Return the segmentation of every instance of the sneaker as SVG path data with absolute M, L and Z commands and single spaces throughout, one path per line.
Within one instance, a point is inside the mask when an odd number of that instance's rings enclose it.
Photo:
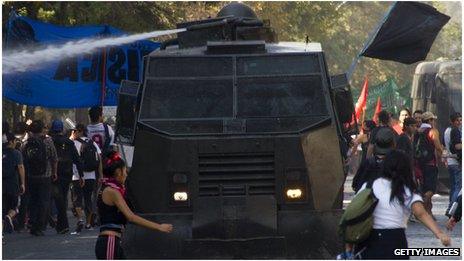
M 5 232 L 10 233 L 12 233 L 14 230 L 14 226 L 12 220 L 10 216 L 6 215 L 5 218 L 4 226 Z
M 93 230 L 93 228 L 91 224 L 86 224 L 85 227 L 85 229 L 89 230 Z
M 56 232 L 59 234 L 65 234 L 69 233 L 69 228 L 64 228 L 66 229 L 63 229 L 59 231 Z
M 84 222 L 82 221 L 78 221 L 76 229 L 73 233 L 70 234 L 80 234 L 80 233 L 84 227 Z

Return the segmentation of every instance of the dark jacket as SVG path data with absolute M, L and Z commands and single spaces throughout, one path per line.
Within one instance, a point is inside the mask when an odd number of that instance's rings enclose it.
M 52 136 L 53 141 L 58 154 L 62 153 L 65 155 L 58 155 L 58 179 L 61 179 L 69 181 L 71 180 L 73 172 L 73 168 L 72 164 L 75 164 L 78 171 L 79 176 L 83 178 L 83 173 L 82 162 L 75 146 L 74 142 L 65 136 L 61 134 L 57 134 Z M 62 158 L 69 159 L 69 162 L 63 162 Z M 65 148 L 61 149 L 60 147 Z
M 352 184 L 352 189 L 357 193 L 364 183 L 375 179 L 381 176 L 383 168 L 383 163 L 384 159 L 375 155 L 372 157 L 368 158 L 364 161 L 363 161 L 358 169 L 358 170 L 353 179 Z

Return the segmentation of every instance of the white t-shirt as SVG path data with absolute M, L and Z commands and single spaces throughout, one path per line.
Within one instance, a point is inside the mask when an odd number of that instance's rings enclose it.
M 102 150 L 105 143 L 106 136 L 105 133 L 105 128 L 103 123 L 99 123 L 97 124 L 89 124 L 87 127 L 87 137 L 88 137 L 94 141 L 100 148 Z M 114 138 L 115 134 L 111 126 L 107 124 L 108 128 L 108 133 L 110 138 L 110 142 L 109 144 L 110 146 L 115 145 L 114 142 Z
M 447 151 L 450 152 L 449 143 L 450 145 L 450 136 L 452 128 L 450 127 L 449 127 L 445 130 L 444 134 L 444 138 L 445 146 Z M 448 165 L 459 165 L 459 163 L 456 158 L 447 157 L 446 160 Z
M 422 197 L 414 192 L 411 196 L 411 192 L 405 185 L 405 198 L 404 205 L 401 204 L 397 198 L 390 202 L 391 188 L 391 181 L 385 178 L 377 178 L 374 182 L 372 187 L 374 194 L 379 200 L 373 214 L 374 220 L 373 229 L 384 229 L 407 228 L 407 222 L 411 212 L 411 207 L 413 203 L 418 201 L 423 202 Z M 366 188 L 367 183 L 365 183 L 358 192 Z
M 96 179 L 96 173 L 95 171 L 87 172 L 84 171 L 84 179 Z M 76 165 L 74 163 L 73 166 L 73 175 L 72 180 L 79 180 L 79 176 Z M 74 143 L 77 150 L 80 156 L 82 143 L 77 140 L 74 140 Z M 94 145 L 96 149 L 98 154 L 101 154 L 101 151 L 97 144 L 94 141 L 93 144 Z M 88 140 L 89 142 L 89 138 L 85 137 L 81 137 L 81 139 L 87 142 Z M 96 157 L 98 157 L 97 154 Z

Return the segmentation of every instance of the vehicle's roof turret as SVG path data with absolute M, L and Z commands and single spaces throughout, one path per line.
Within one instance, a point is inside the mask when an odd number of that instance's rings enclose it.
M 233 2 L 223 7 L 217 15 L 218 18 L 223 17 L 227 17 L 231 16 L 236 17 L 254 19 L 258 19 L 257 15 L 255 13 L 250 7 L 246 5 L 241 3 Z

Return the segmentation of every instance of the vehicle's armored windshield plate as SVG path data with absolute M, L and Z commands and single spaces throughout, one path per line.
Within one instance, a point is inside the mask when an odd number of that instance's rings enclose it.
M 233 74 L 232 63 L 232 57 L 158 57 L 150 60 L 149 71 L 149 77 L 196 77 L 219 76 L 230 76 Z
M 306 77 L 284 77 L 246 78 L 238 79 L 237 93 L 238 111 L 237 116 L 245 118 L 250 117 L 276 117 L 318 115 L 328 115 L 322 88 L 322 80 L 320 76 L 308 76 Z
M 232 117 L 233 113 L 233 80 L 224 79 L 218 80 L 214 79 L 202 80 L 163 80 L 147 79 L 146 84 L 145 91 L 142 104 L 141 119 L 161 119 L 172 118 L 176 119 L 189 118 L 213 118 Z

